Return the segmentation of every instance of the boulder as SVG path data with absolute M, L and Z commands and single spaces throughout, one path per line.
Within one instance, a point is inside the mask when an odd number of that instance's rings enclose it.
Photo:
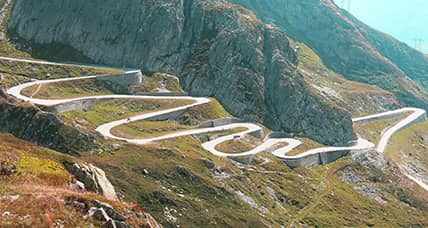
M 121 221 L 125 221 L 126 219 L 123 215 L 119 213 L 110 205 L 106 203 L 96 200 L 95 199 L 94 203 L 96 207 L 101 208 L 107 213 L 109 217 L 115 220 Z
M 115 190 L 113 186 L 106 176 L 104 171 L 97 167 L 91 164 L 79 163 L 66 163 L 65 166 L 70 173 L 75 176 L 76 179 L 84 184 L 87 190 L 95 192 L 104 196 L 108 199 L 113 200 L 118 200 L 117 195 Z
M 15 164 L 11 164 L 6 162 L 1 162 L 0 160 L 0 176 L 8 176 L 12 175 L 17 172 L 17 169 Z
M 123 222 L 110 219 L 111 220 L 109 220 L 100 227 L 102 228 L 130 228 L 130 227 L 127 223 Z
M 103 208 L 101 208 L 91 207 L 88 212 L 88 215 L 99 221 L 107 222 L 107 221 L 111 220 L 111 219 L 107 214 Z

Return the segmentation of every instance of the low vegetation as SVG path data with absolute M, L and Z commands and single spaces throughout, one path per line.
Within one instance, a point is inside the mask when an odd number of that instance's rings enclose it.
M 169 120 L 167 121 L 142 121 L 134 122 L 124 125 L 122 125 L 112 129 L 113 135 L 117 136 L 131 139 L 140 138 L 154 137 L 164 135 L 170 133 L 176 132 L 182 130 L 187 130 L 192 128 L 192 126 L 186 125 L 181 124 L 176 121 Z
M 249 151 L 257 147 L 258 144 L 262 143 L 260 139 L 250 136 L 245 136 L 247 137 L 238 138 L 234 140 L 229 140 L 220 144 L 216 146 L 216 149 L 222 152 L 227 153 L 233 154 L 234 153 L 240 153 Z
M 406 113 L 404 114 L 400 114 L 400 115 L 385 119 L 382 119 L 371 121 L 364 123 L 358 123 L 354 124 L 354 128 L 357 134 L 361 135 L 364 138 L 376 144 L 380 141 L 383 132 L 387 129 L 393 126 L 408 116 L 411 113 Z
M 318 148 L 325 147 L 325 145 L 323 145 L 317 142 L 307 138 L 298 138 L 302 143 L 301 145 L 290 151 L 287 155 L 292 156 L 300 154 L 305 152 L 309 150 Z
M 22 93 L 24 95 L 30 97 L 42 99 L 61 99 L 74 98 L 86 96 L 105 95 L 113 94 L 113 91 L 108 89 L 100 82 L 94 79 L 81 79 L 83 80 L 69 81 L 64 82 L 48 84 L 31 86 L 23 90 Z
M 154 74 L 147 75 L 143 77 L 144 83 L 141 84 L 141 85 L 133 87 L 133 92 L 137 94 L 140 93 L 149 93 L 164 92 L 168 92 L 183 93 L 183 89 L 182 91 L 179 80 L 174 76 L 162 73 L 152 73 Z
M 192 103 L 192 101 L 184 100 L 180 101 L 162 100 L 145 100 L 137 99 L 133 100 L 125 99 L 113 99 L 111 100 L 106 100 L 95 103 L 92 107 L 87 110 L 79 110 L 67 112 L 61 114 L 62 118 L 68 123 L 85 127 L 89 129 L 93 129 L 102 124 L 117 120 L 126 118 L 140 114 L 172 108 Z
M 103 223 L 89 216 L 83 206 L 96 200 L 110 204 L 121 213 L 129 215 L 127 222 L 134 226 L 144 225 L 144 220 L 128 212 L 140 210 L 136 205 L 123 202 L 114 202 L 107 200 L 103 197 L 89 192 L 74 189 L 71 184 L 73 179 L 71 175 L 64 169 L 63 161 L 73 161 L 75 158 L 58 153 L 54 151 L 39 147 L 18 139 L 10 135 L 0 134 L 0 139 L 2 143 L 0 145 L 0 227 L 14 227 L 18 226 L 27 227 L 82 227 L 99 226 Z
M 395 96 L 391 93 L 376 86 L 347 80 L 342 76 L 327 68 L 324 64 L 319 56 L 311 49 L 303 43 L 294 42 L 293 45 L 298 47 L 299 57 L 299 68 L 306 81 L 312 86 L 313 92 L 319 94 L 332 104 L 346 109 L 351 112 L 354 116 L 359 116 L 383 111 L 385 109 L 394 109 L 399 107 L 400 105 Z
M 31 79 L 36 79 L 41 80 L 74 77 L 94 75 L 111 74 L 121 72 L 117 69 L 103 68 L 85 67 L 66 65 L 48 65 L 31 63 L 11 61 L 7 60 L 0 60 L 0 73 L 2 76 L 1 85 L 5 87 L 9 87 L 23 83 L 28 81 Z
M 428 121 L 416 124 L 397 133 L 392 137 L 390 145 L 386 149 L 386 156 L 398 163 L 402 163 L 406 164 L 412 161 L 421 164 L 428 171 Z

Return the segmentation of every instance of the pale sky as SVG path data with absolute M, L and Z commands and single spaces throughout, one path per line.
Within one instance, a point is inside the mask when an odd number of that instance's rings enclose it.
M 415 38 L 424 40 L 422 47 L 425 53 L 428 53 L 428 0 L 351 0 L 351 5 L 350 12 L 362 21 L 376 29 L 390 34 L 413 47 L 415 46 Z M 343 6 L 343 0 L 335 0 L 339 6 Z

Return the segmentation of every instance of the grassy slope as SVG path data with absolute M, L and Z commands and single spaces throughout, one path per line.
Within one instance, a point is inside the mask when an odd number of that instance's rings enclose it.
M 154 73 L 152 74 L 144 77 L 144 83 L 140 85 L 133 88 L 133 91 L 136 93 L 143 92 L 141 93 L 150 92 L 158 92 L 158 89 L 161 88 L 168 90 L 172 92 L 183 92 L 183 90 L 181 89 L 179 81 L 165 74 L 159 73 Z
M 58 226 L 73 227 L 87 227 L 93 225 L 97 226 L 102 225 L 90 218 L 85 218 L 86 212 L 72 205 L 72 201 L 88 202 L 93 200 L 97 200 L 108 203 L 121 213 L 127 214 L 129 210 L 135 210 L 134 205 L 123 202 L 112 202 L 101 196 L 88 192 L 75 191 L 70 186 L 72 177 L 65 169 L 63 165 L 63 161 L 71 161 L 76 159 L 44 148 L 33 145 L 9 135 L 0 134 L 0 167 L 6 164 L 16 166 L 16 173 L 11 175 L 4 175 L 0 174 L 0 227 L 7 227 L 17 226 L 28 227 L 51 227 Z M 133 215 L 129 217 L 128 223 L 137 226 L 142 224 L 142 220 Z
M 428 211 L 403 202 L 395 192 L 386 191 L 387 205 L 382 205 L 362 195 L 350 185 L 343 182 L 337 172 L 350 164 L 350 160 L 344 160 L 322 167 L 311 169 L 302 168 L 292 171 L 279 161 L 268 154 L 259 155 L 254 158 L 254 164 L 259 164 L 266 159 L 272 161 L 251 169 L 240 169 L 231 161 L 212 156 L 201 148 L 197 138 L 185 137 L 179 139 L 143 147 L 123 145 L 111 154 L 95 155 L 84 155 L 82 159 L 93 162 L 105 170 L 113 183 L 128 199 L 147 206 L 162 222 L 167 223 L 167 213 L 177 217 L 179 223 L 186 227 L 214 226 L 249 227 L 261 227 L 265 223 L 280 225 L 289 223 L 328 226 L 366 226 L 375 224 L 381 226 L 392 226 L 416 224 L 428 225 Z M 53 174 L 56 185 L 59 180 L 65 181 L 60 162 L 64 158 L 60 155 L 43 150 L 34 155 L 27 155 L 23 161 L 23 170 L 31 175 L 30 180 L 38 180 L 35 175 L 41 172 L 51 175 L 52 170 L 44 171 L 46 165 L 55 167 Z M 32 194 L 41 194 L 50 188 L 45 188 L 41 191 L 33 187 L 30 192 L 11 184 L 0 184 L 0 194 L 7 195 L 21 191 L 30 198 L 23 198 L 19 202 L 33 202 L 24 206 L 16 203 L 20 207 L 8 208 L 16 211 L 23 210 L 22 215 L 41 207 Z M 104 109 L 98 112 L 78 113 L 74 116 L 69 116 L 71 121 L 75 121 L 84 116 L 92 124 L 106 121 L 98 117 L 106 118 L 111 111 L 113 120 L 122 115 L 116 108 L 117 103 L 94 109 Z M 72 226 L 85 224 L 79 215 L 51 201 L 44 201 L 55 211 L 69 216 Z M 197 109 L 188 114 L 203 119 L 218 116 L 217 109 Z M 0 46 L 0 54 L 29 57 L 26 53 L 18 52 L 8 43 L 2 42 Z M 232 176 L 226 179 L 216 178 L 208 167 L 205 159 L 211 160 L 218 168 Z M 237 190 L 252 198 L 257 205 L 257 210 L 239 199 L 235 193 Z M 9 79 L 8 86 L 15 84 L 16 80 L 23 81 L 30 77 L 27 73 L 30 69 L 25 69 L 22 76 L 13 75 L 14 79 Z M 387 189 L 395 189 L 394 182 L 389 183 L 387 179 L 375 184 Z M 18 151 L 22 153 L 30 152 L 23 148 L 11 149 L 7 147 L 1 153 Z M 20 141 L 12 141 L 10 147 L 28 145 Z M 35 74 L 38 79 L 46 78 L 46 72 L 51 70 Z M 342 90 L 363 91 L 352 86 Z M 368 175 L 372 175 L 361 167 L 354 167 Z M 32 167 L 27 164 L 37 164 L 38 168 Z M 64 71 L 52 75 L 63 75 Z M 2 138 L 2 148 L 6 141 Z M 409 190 L 400 190 L 407 194 Z M 354 113 L 362 112 L 355 109 Z M 343 85 L 341 80 L 336 82 Z M 7 158 L 13 157 L 8 153 Z M 0 208 L 6 205 L 2 203 Z
M 391 144 L 387 147 L 386 151 L 386 155 L 393 160 L 400 163 L 405 163 L 410 160 L 417 161 L 424 166 L 428 171 L 428 142 L 425 140 L 428 140 L 428 120 L 405 129 L 396 134 L 392 137 Z
M 80 110 L 67 112 L 60 114 L 67 123 L 77 124 L 81 125 L 90 129 L 94 129 L 98 126 L 102 124 L 121 119 L 145 113 L 156 111 L 163 109 L 167 109 L 177 107 L 183 105 L 190 104 L 192 101 L 179 101 L 157 100 L 131 100 L 116 99 L 112 100 L 108 100 L 102 101 L 97 102 L 94 106 L 87 110 Z
M 123 136 L 127 138 L 135 138 L 159 136 L 179 130 L 184 130 L 194 128 L 198 126 L 203 121 L 227 117 L 230 117 L 230 114 L 225 111 L 224 109 L 216 100 L 212 99 L 210 103 L 190 108 L 190 109 L 181 114 L 178 118 L 174 120 L 164 121 L 141 121 L 133 122 L 129 124 L 119 126 L 113 129 L 114 135 Z M 169 103 L 176 105 L 174 107 L 188 103 L 186 102 L 174 101 Z M 157 110 L 165 109 L 170 107 L 164 105 L 162 106 L 158 106 Z
M 303 43 L 295 43 L 299 48 L 299 68 L 304 76 L 305 80 L 311 84 L 317 86 L 313 88 L 314 92 L 319 93 L 330 102 L 338 106 L 346 108 L 349 111 L 354 115 L 362 115 L 376 113 L 384 110 L 385 109 L 393 109 L 399 106 L 399 102 L 397 100 L 391 93 L 374 86 L 347 80 L 342 76 L 328 69 L 317 54 Z M 332 93 L 329 91 L 335 91 Z
M 367 225 L 367 221 L 376 224 L 382 224 L 386 221 L 391 225 L 416 223 L 427 224 L 427 212 L 420 209 L 414 209 L 402 203 L 395 195 L 388 193 L 391 206 L 389 213 L 384 213 L 383 207 L 373 200 L 367 199 L 349 185 L 334 177 L 333 182 L 336 187 L 332 189 L 326 188 L 327 173 L 341 165 L 348 165 L 349 161 L 335 163 L 328 167 L 320 167 L 313 169 L 300 169 L 292 171 L 269 154 L 262 154 L 253 158 L 254 164 L 258 164 L 267 159 L 272 162 L 255 167 L 251 170 L 241 169 L 232 161 L 215 157 L 201 148 L 199 138 L 184 137 L 143 147 L 122 144 L 110 154 L 94 155 L 83 155 L 81 159 L 94 163 L 104 169 L 113 183 L 126 197 L 128 201 L 135 201 L 146 207 L 159 220 L 165 224 L 173 222 L 168 221 L 168 215 L 172 214 L 182 226 L 195 227 L 210 224 L 214 226 L 232 226 L 262 227 L 266 224 L 286 224 L 290 222 L 314 224 Z M 91 126 L 149 110 L 158 110 L 162 105 L 146 101 L 142 103 L 118 100 L 102 102 L 89 111 L 64 113 L 64 117 L 73 122 L 87 121 Z M 184 114 L 188 118 L 183 122 L 192 123 L 229 115 L 215 102 L 207 106 L 195 108 Z M 215 173 L 206 162 L 207 158 L 217 166 Z M 249 197 L 251 205 L 244 202 L 238 195 Z M 221 178 L 217 172 L 227 173 L 228 178 Z M 397 213 L 410 210 L 416 210 L 415 214 Z M 351 214 L 346 206 L 351 204 L 355 205 Z M 358 214 L 354 211 L 369 211 L 369 213 Z M 328 216 L 323 211 L 329 211 Z M 168 103 L 163 105 L 176 105 Z
M 417 223 L 427 225 L 428 211 L 414 208 L 403 203 L 392 193 L 384 193 L 388 201 L 387 210 L 374 200 L 366 198 L 336 176 L 330 173 L 337 169 L 350 164 L 349 160 L 340 161 L 325 167 L 319 167 L 312 169 L 304 169 L 290 170 L 279 161 L 268 154 L 262 154 L 253 158 L 253 164 L 260 164 L 261 158 L 270 159 L 270 163 L 254 167 L 250 170 L 237 168 L 231 160 L 218 158 L 204 151 L 200 146 L 200 142 L 191 137 L 187 137 L 142 147 L 125 145 L 111 155 L 99 157 L 92 156 L 84 158 L 96 163 L 112 175 L 112 182 L 131 200 L 136 200 L 150 209 L 164 224 L 168 223 L 165 218 L 166 208 L 175 209 L 173 216 L 177 217 L 180 225 L 187 227 L 210 224 L 218 226 L 227 225 L 233 227 L 240 226 L 261 227 L 261 223 L 286 224 L 292 221 L 299 223 L 350 226 L 374 224 L 392 225 Z M 231 176 L 224 179 L 215 177 L 212 170 L 207 167 L 205 160 L 210 160 L 221 170 Z M 236 193 L 239 191 L 250 198 L 257 204 L 252 206 L 239 199 Z M 387 187 L 394 184 L 386 181 L 378 184 Z
M 68 66 L 49 65 L 31 64 L 33 63 L 16 62 L 4 60 L 0 60 L 0 72 L 3 77 L 1 84 L 6 87 L 10 87 L 27 81 L 30 79 L 36 79 L 40 80 L 73 77 L 89 75 L 108 74 L 116 73 L 121 72 L 115 69 L 103 68 L 84 67 Z
M 249 136 L 247 136 L 236 141 L 232 140 L 227 141 L 220 144 L 216 146 L 216 149 L 222 152 L 227 153 L 239 153 L 248 151 L 254 149 L 260 141 L 259 139 Z
M 387 224 L 392 225 L 417 223 L 427 224 L 426 216 L 428 211 L 420 209 L 416 209 L 401 202 L 399 197 L 393 192 L 384 192 L 388 202 L 388 212 L 383 211 L 385 206 L 364 196 L 353 186 L 342 181 L 335 171 L 351 164 L 350 160 L 343 160 L 325 167 L 319 167 L 312 169 L 304 169 L 290 170 L 280 161 L 267 153 L 250 158 L 254 166 L 239 168 L 232 160 L 215 157 L 201 148 L 202 137 L 182 137 L 145 146 L 137 146 L 122 144 L 112 153 L 99 156 L 85 155 L 82 159 L 95 163 L 111 175 L 112 183 L 131 201 L 137 201 L 148 208 L 162 224 L 179 224 L 186 227 L 196 227 L 204 225 L 238 227 L 262 227 L 266 224 L 280 225 L 292 222 L 297 223 L 347 226 L 354 225 Z M 198 108 L 186 113 L 189 117 L 188 122 L 192 123 L 195 119 L 202 120 L 206 117 L 214 118 L 226 115 L 224 113 L 219 116 L 213 115 L 220 108 L 216 104 L 210 107 Z M 163 133 L 177 122 L 153 122 Z M 389 182 L 385 181 L 377 184 L 388 189 Z M 251 204 L 244 202 L 242 196 L 248 200 Z M 417 212 L 411 215 L 405 211 L 413 211 Z M 173 221 L 169 214 L 178 220 Z M 213 165 L 206 164 L 208 159 Z M 406 196 L 411 194 L 404 190 L 399 190 L 406 192 Z
M 358 123 L 354 124 L 354 128 L 358 134 L 359 134 L 364 138 L 374 143 L 378 143 L 385 129 L 389 128 L 396 124 L 400 121 L 407 117 L 410 114 L 404 114 L 386 119 L 372 121 L 365 123 Z
M 113 94 L 113 92 L 106 88 L 103 84 L 98 81 L 94 79 L 83 79 L 83 80 L 63 82 L 61 83 L 55 83 L 44 85 L 38 85 L 26 88 L 22 91 L 22 95 L 31 96 L 34 98 L 47 99 L 59 99 L 74 98 L 78 97 L 87 96 L 104 95 Z

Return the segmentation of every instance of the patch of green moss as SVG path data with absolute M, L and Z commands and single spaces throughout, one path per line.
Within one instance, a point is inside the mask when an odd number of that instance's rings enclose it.
M 66 171 L 62 165 L 52 160 L 46 159 L 42 159 L 30 156 L 24 155 L 19 160 L 17 168 L 19 175 L 29 175 L 37 177 L 43 179 L 52 184 L 59 185 L 69 182 L 71 178 L 70 174 Z

